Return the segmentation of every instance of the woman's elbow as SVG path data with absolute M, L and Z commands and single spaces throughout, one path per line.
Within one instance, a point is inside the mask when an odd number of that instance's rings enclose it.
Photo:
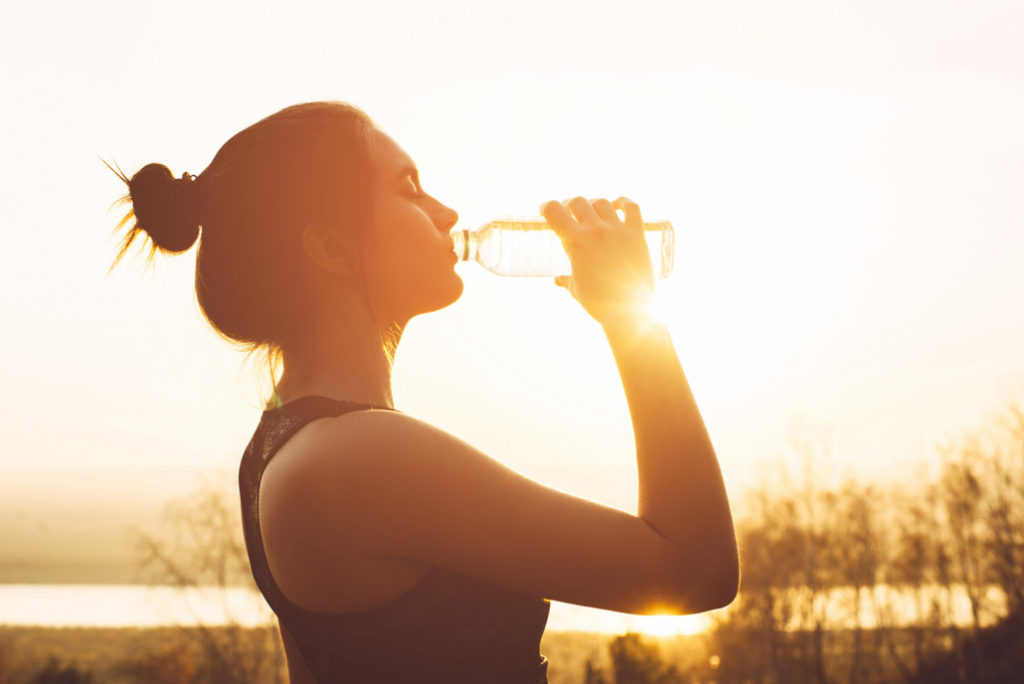
M 730 604 L 737 596 L 740 584 L 740 566 L 738 550 L 734 537 L 727 547 L 723 561 L 719 584 L 719 598 L 722 604 L 717 607 L 724 607 Z
M 734 539 L 723 552 L 715 572 L 711 573 L 711 585 L 708 592 L 709 600 L 712 605 L 707 610 L 723 608 L 732 603 L 738 594 L 740 582 L 740 566 L 737 548 Z
M 738 594 L 740 571 L 736 547 L 706 557 L 706 561 L 695 574 L 691 560 L 689 572 L 683 572 L 680 576 L 684 578 L 682 593 L 678 602 L 680 614 L 693 614 L 723 608 L 731 604 Z
M 702 608 L 702 612 L 712 610 L 724 608 L 732 603 L 737 596 L 739 584 L 738 571 L 730 575 L 722 578 L 709 588 L 706 594 L 707 602 L 706 607 Z

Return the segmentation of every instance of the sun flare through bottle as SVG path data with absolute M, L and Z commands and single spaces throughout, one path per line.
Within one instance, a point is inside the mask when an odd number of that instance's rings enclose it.
M 533 277 L 547 277 L 571 274 L 571 264 L 559 238 L 544 218 L 503 218 L 491 222 L 474 231 L 463 229 L 452 230 L 454 250 L 460 261 L 475 261 L 493 273 L 504 276 Z M 669 222 L 643 222 L 644 234 L 656 278 L 667 278 L 672 271 L 674 255 L 674 230 Z

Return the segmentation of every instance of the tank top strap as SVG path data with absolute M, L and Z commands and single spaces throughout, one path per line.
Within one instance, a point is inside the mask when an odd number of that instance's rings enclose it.
M 272 409 L 265 410 L 252 444 L 258 448 L 257 456 L 259 461 L 264 467 L 279 449 L 286 442 L 300 429 L 312 421 L 322 418 L 339 416 L 350 412 L 369 409 L 395 411 L 395 409 L 370 404 L 338 400 L 329 397 L 317 395 L 307 395 Z

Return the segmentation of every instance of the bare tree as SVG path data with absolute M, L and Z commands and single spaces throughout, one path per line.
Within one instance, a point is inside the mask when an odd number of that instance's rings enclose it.
M 984 577 L 983 562 L 985 546 L 985 532 L 982 514 L 982 499 L 988 493 L 983 491 L 980 468 L 981 452 L 976 441 L 971 440 L 956 452 L 948 451 L 938 485 L 952 544 L 952 553 L 956 575 L 968 597 L 972 620 L 972 635 L 976 636 L 981 624 L 984 595 Z
M 831 556 L 836 559 L 835 572 L 836 584 L 848 590 L 849 594 L 847 625 L 850 629 L 851 637 L 850 659 L 847 681 L 856 684 L 869 680 L 870 675 L 867 671 L 867 659 L 864 652 L 864 626 L 862 620 L 862 607 L 869 592 L 874 593 L 879 567 L 879 544 L 875 519 L 874 500 L 877 495 L 874 487 L 861 485 L 848 479 L 834 498 L 835 508 L 831 523 L 834 527 L 831 536 L 834 544 Z
M 803 536 L 798 526 L 795 502 L 791 499 L 772 495 L 766 490 L 752 492 L 751 501 L 752 514 L 738 526 L 744 568 L 743 581 L 737 606 L 726 613 L 731 629 L 741 629 L 757 636 L 759 658 L 752 663 L 762 673 L 765 680 L 773 684 L 786 681 L 785 633 L 794 620 L 793 588 L 798 586 L 803 543 Z M 727 670 L 743 660 L 738 651 L 734 657 L 725 659 Z
M 795 500 L 797 504 L 797 527 L 803 535 L 800 581 L 803 599 L 798 607 L 801 628 L 812 636 L 812 673 L 806 680 L 824 684 L 828 682 L 825 649 L 825 633 L 828 628 L 828 606 L 829 592 L 838 583 L 834 573 L 836 562 L 834 555 L 836 549 L 835 540 L 827 521 L 827 516 L 834 506 L 834 494 L 823 488 L 821 467 L 829 461 L 830 443 L 828 431 L 815 429 L 809 425 L 797 423 L 791 430 L 791 450 L 801 465 L 800 479 L 795 488 Z
M 270 618 L 262 627 L 243 626 L 227 602 L 230 590 L 240 587 L 255 589 L 241 532 L 240 508 L 237 502 L 222 490 L 211 486 L 205 486 L 189 496 L 170 503 L 165 509 L 162 528 L 157 535 L 133 529 L 139 554 L 141 572 L 151 581 L 185 590 L 204 589 L 218 597 L 225 623 L 211 626 L 195 613 L 194 626 L 182 633 L 190 636 L 203 656 L 196 666 L 193 681 L 229 684 L 251 682 L 284 682 L 283 654 L 276 626 Z
M 821 485 L 819 470 L 829 451 L 827 434 L 799 423 L 793 426 L 789 459 L 781 458 L 771 476 L 764 479 L 759 487 L 748 492 L 748 514 L 736 523 L 744 572 L 738 600 L 724 614 L 715 616 L 715 638 L 717 652 L 724 654 L 716 677 L 721 681 L 759 680 L 773 684 L 792 681 L 827 683 L 826 646 L 828 595 L 835 580 L 831 555 L 834 551 L 827 519 L 831 496 Z M 740 644 L 755 638 L 756 649 L 743 648 Z M 798 477 L 791 475 L 795 461 Z
M 1006 602 L 1006 614 L 1016 615 L 1024 611 L 1024 406 L 1019 402 L 1011 402 L 997 419 L 993 431 L 990 457 L 985 461 L 988 466 L 986 488 L 989 494 L 985 503 L 985 516 L 988 522 L 990 535 L 987 546 L 991 578 L 1001 589 Z
M 888 644 L 890 655 L 902 675 L 908 680 L 937 649 L 933 637 L 951 618 L 939 603 L 934 587 L 947 586 L 939 569 L 942 542 L 936 535 L 938 520 L 933 497 L 929 497 L 927 487 L 914 491 L 898 488 L 892 494 L 894 536 L 892 553 L 888 564 L 889 584 L 901 592 L 910 596 L 913 606 L 912 619 L 902 615 L 911 639 L 910 661 L 901 656 L 892 641 Z

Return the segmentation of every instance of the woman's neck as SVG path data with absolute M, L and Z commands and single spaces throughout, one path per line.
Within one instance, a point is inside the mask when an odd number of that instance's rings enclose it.
M 390 375 L 384 379 L 340 374 L 332 375 L 321 373 L 301 381 L 292 381 L 284 375 L 277 386 L 276 392 L 281 403 L 285 404 L 304 396 L 324 396 L 338 400 L 389 408 L 394 408 L 390 379 Z
M 386 333 L 369 333 L 365 327 L 362 334 L 353 333 L 360 328 L 339 322 L 334 325 L 323 327 L 319 330 L 309 358 L 300 360 L 286 353 L 281 381 L 276 384 L 276 392 L 282 403 L 287 403 L 303 396 L 313 395 L 389 408 L 394 408 L 391 384 L 393 355 L 405 326 L 401 324 L 393 324 Z

